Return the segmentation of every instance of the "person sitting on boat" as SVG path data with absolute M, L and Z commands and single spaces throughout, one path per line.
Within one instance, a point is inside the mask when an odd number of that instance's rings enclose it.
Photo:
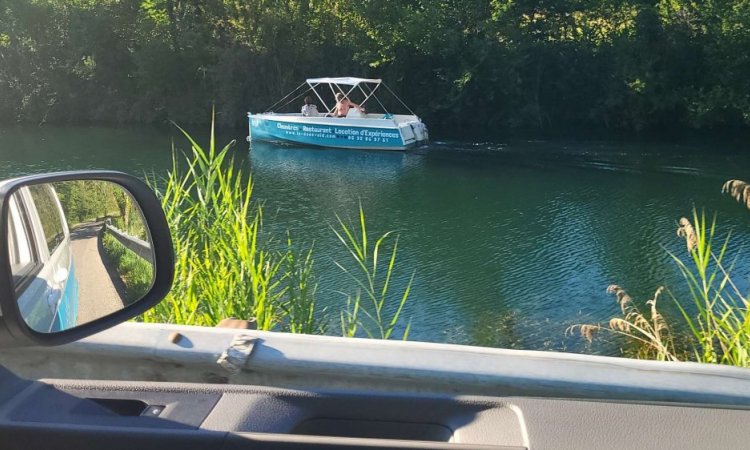
M 348 112 L 352 108 L 356 108 L 361 114 L 365 114 L 365 110 L 359 105 L 355 103 L 350 101 L 343 93 L 337 93 L 336 98 L 337 102 L 334 111 L 334 117 L 347 117 Z
M 304 104 L 301 110 L 302 116 L 309 117 L 315 117 L 319 115 L 318 110 L 316 105 L 313 101 L 312 96 L 306 96 L 304 99 Z

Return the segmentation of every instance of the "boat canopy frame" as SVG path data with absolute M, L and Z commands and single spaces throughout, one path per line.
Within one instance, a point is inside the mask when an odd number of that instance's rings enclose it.
M 273 112 L 273 109 L 277 107 L 283 108 L 301 97 L 312 91 L 327 111 L 326 115 L 332 114 L 335 108 L 335 104 L 330 108 L 318 91 L 318 88 L 324 85 L 328 86 L 335 98 L 337 93 L 342 93 L 347 100 L 350 94 L 357 89 L 366 97 L 360 104 L 363 108 L 365 103 L 373 97 L 383 110 L 385 114 L 391 114 L 383 104 L 375 93 L 382 86 L 412 115 L 417 116 L 381 79 L 371 79 L 351 77 L 323 77 L 321 78 L 309 78 L 288 94 L 268 108 L 263 113 Z M 289 100 L 282 104 L 287 99 L 305 87 L 308 87 Z M 348 89 L 341 88 L 343 86 L 347 87 Z

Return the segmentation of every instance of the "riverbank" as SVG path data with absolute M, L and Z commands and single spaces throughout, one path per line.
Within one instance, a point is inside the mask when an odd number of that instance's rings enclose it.
M 750 16 L 747 3 L 737 0 L 718 3 L 583 3 L 570 0 L 541 5 L 522 2 L 479 2 L 467 7 L 462 3 L 431 1 L 394 1 L 387 8 L 348 1 L 268 8 L 257 0 L 235 5 L 210 0 L 199 5 L 169 1 L 140 3 L 109 1 L 76 3 L 45 0 L 33 2 L 9 2 L 0 18 L 0 123 L 75 123 L 104 120 L 109 123 L 160 124 L 172 119 L 184 125 L 205 123 L 205 111 L 215 105 L 219 125 L 244 125 L 246 110 L 262 111 L 311 75 L 342 75 L 384 78 L 435 130 L 510 131 L 586 130 L 599 129 L 630 132 L 747 129 L 750 107 L 747 100 L 749 69 L 742 56 L 750 45 Z

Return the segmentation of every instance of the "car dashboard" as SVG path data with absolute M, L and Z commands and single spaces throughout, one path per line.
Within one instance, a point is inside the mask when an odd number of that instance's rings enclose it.
M 202 449 L 458 449 L 745 448 L 750 439 L 750 377 L 741 369 L 685 363 L 673 364 L 556 353 L 530 352 L 420 343 L 403 343 L 237 330 L 126 323 L 76 343 L 60 347 L 5 349 L 0 357 L 0 440 L 4 449 Z M 216 363 L 226 348 L 237 342 L 240 335 L 254 344 L 242 366 L 234 374 Z M 180 346 L 167 337 L 181 334 Z

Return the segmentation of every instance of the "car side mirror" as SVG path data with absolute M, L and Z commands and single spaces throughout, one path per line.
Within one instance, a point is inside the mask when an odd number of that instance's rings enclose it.
M 81 171 L 29 176 L 0 182 L 0 346 L 37 345 L 58 345 L 74 341 L 103 330 L 141 314 L 159 302 L 170 290 L 174 274 L 174 255 L 168 226 L 159 201 L 147 185 L 136 178 L 119 172 L 101 171 Z

